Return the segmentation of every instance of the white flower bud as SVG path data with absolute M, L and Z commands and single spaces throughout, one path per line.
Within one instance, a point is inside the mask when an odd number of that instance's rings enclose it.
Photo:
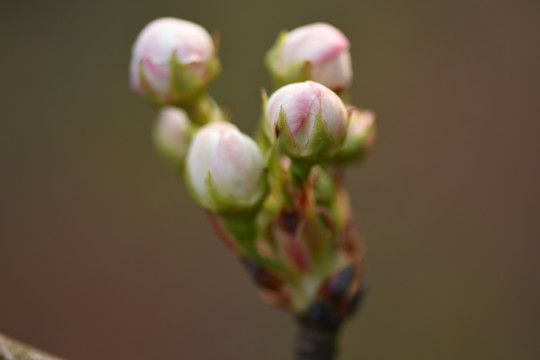
M 342 32 L 327 23 L 316 23 L 297 28 L 280 36 L 272 49 L 267 54 L 267 65 L 279 85 L 308 80 L 312 80 L 320 83 L 337 92 L 345 90 L 350 84 L 352 77 L 352 70 L 349 49 L 349 42 Z
M 193 97 L 198 95 L 219 72 L 219 62 L 216 57 L 214 45 L 211 37 L 206 30 L 197 24 L 187 21 L 174 18 L 160 18 L 151 22 L 142 30 L 133 46 L 130 70 L 130 77 L 131 87 L 136 93 L 146 96 L 156 103 L 176 103 L 188 101 Z
M 222 212 L 245 210 L 251 209 L 260 203 L 266 192 L 266 180 L 263 169 L 263 160 L 260 150 L 252 139 L 239 131 L 234 125 L 224 122 L 215 122 L 205 126 L 196 134 L 188 151 L 186 167 L 186 179 L 191 188 L 193 194 L 200 205 L 210 210 Z
M 162 107 L 158 114 L 157 120 L 154 126 L 154 141 L 157 148 L 166 160 L 170 162 L 173 167 L 180 168 L 184 160 L 189 144 L 190 138 L 189 119 L 186 113 L 181 109 L 172 106 Z
M 317 161 L 330 157 L 341 145 L 344 138 L 347 125 L 347 111 L 342 101 L 333 91 L 318 83 L 307 81 L 308 82 L 290 84 L 279 89 L 271 96 L 267 103 L 266 114 L 269 127 L 268 132 L 274 133 L 269 135 L 277 140 L 281 151 L 294 158 Z

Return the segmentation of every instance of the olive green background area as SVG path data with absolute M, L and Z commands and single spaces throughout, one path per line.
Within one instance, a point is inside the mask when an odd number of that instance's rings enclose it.
M 376 110 L 379 129 L 375 150 L 365 166 L 350 169 L 348 181 L 359 228 L 366 241 L 368 295 L 360 313 L 344 328 L 341 359 L 488 360 L 540 358 L 540 204 L 539 3 L 535 1 L 458 0 L 402 1 L 109 1 L 105 2 L 15 1 L 2 3 L 0 22 L 0 331 L 69 359 L 251 359 L 264 360 L 289 359 L 295 327 L 288 315 L 262 303 L 240 266 L 213 234 L 203 212 L 192 203 L 179 179 L 168 170 L 153 149 L 150 133 L 155 110 L 128 90 L 128 68 L 131 45 L 144 24 L 159 16 L 174 16 L 192 20 L 222 35 L 220 54 L 224 70 L 211 89 L 212 96 L 232 111 L 234 120 L 246 133 L 253 133 L 260 110 L 260 88 L 271 85 L 261 59 L 281 30 L 323 20 L 340 28 L 351 40 L 355 79 L 351 91 L 353 103 Z

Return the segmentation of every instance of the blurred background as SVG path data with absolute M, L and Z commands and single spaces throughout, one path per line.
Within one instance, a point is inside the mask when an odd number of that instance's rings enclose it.
M 463 0 L 357 1 L 164 1 L 95 1 L 4 1 L 0 15 L 0 332 L 69 359 L 289 359 L 295 327 L 288 315 L 262 303 L 239 264 L 214 236 L 202 211 L 193 204 L 182 185 L 154 152 L 150 134 L 154 110 L 128 89 L 128 66 L 132 43 L 145 24 L 161 15 L 185 18 L 221 33 L 221 56 L 224 72 L 210 89 L 213 96 L 232 111 L 234 120 L 244 132 L 253 133 L 260 109 L 260 87 L 271 87 L 261 59 L 280 31 L 317 21 L 328 21 L 342 30 L 351 41 L 355 78 L 351 93 L 354 104 L 376 110 L 379 129 L 375 150 L 365 166 L 350 169 L 348 180 L 358 225 L 366 243 L 368 294 L 362 309 L 345 328 L 340 359 L 540 359 L 540 42 L 540 4 L 536 1 Z

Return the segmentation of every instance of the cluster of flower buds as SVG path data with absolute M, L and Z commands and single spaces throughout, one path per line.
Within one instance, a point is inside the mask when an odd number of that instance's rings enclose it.
M 373 113 L 345 103 L 340 97 L 350 84 L 352 74 L 348 39 L 332 25 L 320 23 L 305 26 L 281 34 L 265 59 L 278 88 L 270 97 L 263 96 L 263 115 L 259 125 L 259 135 L 255 141 L 225 119 L 219 107 L 207 94 L 208 86 L 220 71 L 216 47 L 208 33 L 200 26 L 187 21 L 162 17 L 145 27 L 135 42 L 131 63 L 131 85 L 133 90 L 159 107 L 154 133 L 156 147 L 168 162 L 183 175 L 186 185 L 197 204 L 206 210 L 219 237 L 239 258 L 257 285 L 265 299 L 294 313 L 306 327 L 333 332 L 354 309 L 362 294 L 362 247 L 355 230 L 352 211 L 343 179 L 344 166 L 366 157 L 373 144 L 376 132 Z

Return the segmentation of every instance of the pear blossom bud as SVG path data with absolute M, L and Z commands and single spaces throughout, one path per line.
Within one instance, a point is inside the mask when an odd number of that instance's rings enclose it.
M 168 17 L 154 20 L 145 27 L 138 36 L 133 46 L 130 68 L 130 81 L 133 91 L 148 98 L 157 103 L 181 104 L 190 101 L 199 95 L 219 72 L 220 68 L 219 61 L 216 56 L 213 42 L 211 37 L 206 30 L 197 24 L 184 20 Z
M 205 126 L 196 134 L 188 151 L 186 163 L 186 180 L 191 189 L 194 196 L 201 206 L 213 211 L 224 212 L 232 212 L 252 209 L 260 203 L 266 193 L 266 178 L 264 174 L 262 154 L 254 141 L 249 137 L 241 133 L 234 125 L 224 122 L 215 122 Z
M 283 85 L 299 81 L 312 80 L 320 83 L 337 92 L 345 90 L 351 82 L 352 76 L 351 60 L 349 50 L 349 42 L 342 32 L 331 25 L 324 23 L 317 23 L 297 28 L 287 33 L 282 33 L 273 48 L 268 52 L 266 60 L 270 71 L 279 85 Z
M 290 84 L 279 89 L 268 100 L 266 111 L 268 126 L 268 132 L 274 132 L 271 136 L 276 140 L 281 151 L 293 158 L 302 159 L 310 161 L 319 161 L 328 158 L 339 149 L 344 138 L 347 125 L 347 111 L 342 101 L 333 91 L 318 83 L 307 81 L 308 82 Z
M 154 141 L 157 148 L 166 160 L 170 162 L 173 167 L 180 168 L 184 160 L 189 144 L 190 138 L 189 119 L 186 113 L 181 109 L 172 106 L 162 107 L 158 114 L 157 120 L 154 126 Z
M 342 147 L 332 160 L 341 161 L 359 160 L 365 157 L 370 150 L 375 139 L 376 132 L 375 115 L 372 111 L 366 110 L 361 110 L 350 106 L 349 124 L 345 141 Z

